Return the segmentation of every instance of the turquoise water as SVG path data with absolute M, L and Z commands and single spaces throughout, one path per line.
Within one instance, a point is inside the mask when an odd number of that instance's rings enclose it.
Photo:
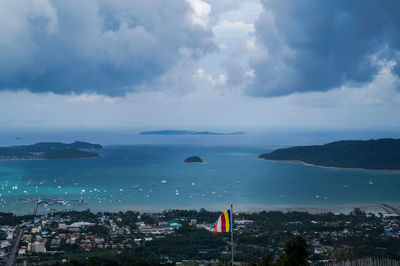
M 103 149 L 99 158 L 68 160 L 40 160 L 0 161 L 0 211 L 11 211 L 17 213 L 31 213 L 34 204 L 25 200 L 43 197 L 69 201 L 70 206 L 48 205 L 39 207 L 39 212 L 46 212 L 52 208 L 61 209 L 90 209 L 94 211 L 123 210 L 156 211 L 169 208 L 205 209 L 222 209 L 233 203 L 239 210 L 253 210 L 289 207 L 311 207 L 356 206 L 363 204 L 378 204 L 382 202 L 400 203 L 400 172 L 393 172 L 333 169 L 308 166 L 292 163 L 269 161 L 257 159 L 258 155 L 271 149 L 251 146 L 228 145 L 220 146 L 214 144 L 210 146 L 173 143 L 174 144 L 107 146 Z M 186 164 L 182 161 L 190 155 L 198 155 L 206 162 L 201 164 Z M 71 199 L 87 201 L 85 205 Z M 167 184 L 162 184 L 160 180 L 167 180 Z

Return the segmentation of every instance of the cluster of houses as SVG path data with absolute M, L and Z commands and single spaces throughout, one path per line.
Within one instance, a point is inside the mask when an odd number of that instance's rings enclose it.
M 25 222 L 19 227 L 23 230 L 17 253 L 19 259 L 28 258 L 31 254 L 38 253 L 48 253 L 63 252 L 68 249 L 68 245 L 78 245 L 82 251 L 89 251 L 93 249 L 117 249 L 122 250 L 127 248 L 138 247 L 154 239 L 159 239 L 172 234 L 181 226 L 182 221 L 175 220 L 169 221 L 161 221 L 156 224 L 150 225 L 140 221 L 136 223 L 136 228 L 125 227 L 117 226 L 119 217 L 116 221 L 103 216 L 95 223 L 81 221 L 79 222 L 73 222 L 71 218 L 47 217 L 36 218 L 31 222 Z M 253 222 L 252 220 L 235 220 L 235 231 L 240 231 L 247 230 Z M 189 225 L 198 228 L 203 228 L 213 232 L 215 224 L 197 223 L 197 219 L 191 219 Z M 96 226 L 103 226 L 107 228 L 107 234 L 101 233 L 96 233 L 92 229 Z M 7 232 L 9 240 L 13 238 L 15 228 L 11 227 L 7 227 Z
M 82 221 L 77 222 L 73 222 L 71 218 L 47 217 L 36 218 L 31 222 L 25 222 L 20 225 L 22 232 L 17 251 L 18 258 L 22 260 L 28 259 L 31 254 L 46 253 L 63 253 L 72 245 L 78 246 L 83 251 L 89 251 L 93 249 L 116 249 L 121 250 L 138 246 L 145 245 L 145 242 L 164 237 L 175 232 L 181 225 L 178 221 L 160 222 L 155 225 L 148 225 L 143 222 L 137 222 L 135 229 L 128 226 L 118 226 L 119 218 L 115 221 L 105 216 L 101 216 L 95 223 Z M 6 240 L 2 240 L 2 247 L 9 247 L 14 236 L 15 227 L 9 227 L 5 226 L 2 231 Z M 98 227 L 104 228 L 107 230 L 98 230 Z M 8 254 L 4 252 L 4 258 Z
M 129 248 L 139 247 L 155 239 L 164 238 L 168 235 L 174 235 L 176 231 L 184 222 L 195 228 L 214 231 L 215 223 L 200 223 L 195 219 L 182 219 L 167 221 L 162 217 L 153 217 L 154 224 L 147 224 L 141 220 L 139 215 L 136 223 L 130 223 L 131 226 L 125 225 L 118 216 L 109 217 L 100 215 L 87 221 L 78 221 L 86 218 L 69 217 L 44 217 L 36 218 L 32 221 L 26 221 L 17 226 L 0 226 L 0 265 L 9 255 L 15 242 L 18 244 L 17 255 L 20 260 L 28 259 L 33 254 L 47 254 L 68 252 L 72 245 L 83 252 L 95 249 L 114 249 L 123 250 Z M 314 254 L 328 255 L 334 253 L 332 243 L 343 237 L 359 236 L 366 237 L 378 228 L 384 228 L 381 238 L 400 238 L 399 218 L 395 216 L 386 216 L 372 222 L 366 220 L 356 224 L 348 221 L 332 221 L 328 222 L 314 221 L 297 221 L 287 222 L 286 227 L 295 227 L 301 229 L 288 232 L 294 236 L 301 235 L 305 237 L 309 245 L 313 247 Z M 252 234 L 256 236 L 262 234 L 253 220 L 239 218 L 234 220 L 234 232 Z M 279 247 L 283 252 L 284 243 L 275 243 L 279 245 L 266 245 L 267 250 L 272 253 Z M 305 231 L 300 228 L 325 228 L 322 230 L 315 230 Z M 199 250 L 199 253 L 209 252 L 206 250 Z M 307 226 L 305 222 L 315 226 Z
M 332 230 L 324 230 L 320 231 L 316 230 L 311 233 L 309 232 L 300 232 L 296 230 L 289 233 L 295 236 L 300 234 L 308 240 L 307 243 L 312 246 L 315 254 L 329 255 L 333 254 L 334 248 L 332 245 L 328 245 L 325 243 L 333 243 L 337 241 L 341 238 L 352 237 L 361 237 L 367 239 L 370 235 L 371 232 L 383 227 L 383 233 L 380 234 L 380 239 L 396 238 L 400 238 L 400 224 L 399 215 L 381 215 L 380 222 L 364 222 L 355 224 L 348 221 L 343 221 L 339 220 L 335 222 L 327 222 L 320 224 L 325 227 L 334 228 L 339 228 Z M 303 224 L 300 220 L 292 223 Z M 314 224 L 319 224 L 315 220 L 310 222 Z
M 14 241 L 16 229 L 18 227 L 14 226 L 10 226 L 2 225 L 4 226 L 0 226 L 0 263 L 2 263 L 4 259 L 8 256 Z
M 143 222 L 139 222 L 135 224 L 138 226 L 139 233 L 146 235 L 153 235 L 158 237 L 159 238 L 160 236 L 163 237 L 166 235 L 175 233 L 175 230 L 181 226 L 179 222 L 177 221 L 171 221 L 169 222 L 161 222 L 160 221 L 158 225 L 147 225 Z M 147 240 L 149 239 L 151 238 L 147 238 Z

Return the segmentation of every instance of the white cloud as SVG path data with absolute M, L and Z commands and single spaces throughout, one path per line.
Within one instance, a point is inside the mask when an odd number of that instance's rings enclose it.
M 209 24 L 209 20 L 210 20 L 209 16 L 211 12 L 211 5 L 201 0 L 187 0 L 187 1 L 191 6 L 193 10 L 192 15 L 191 13 L 192 22 L 205 28 L 207 28 Z
M 68 103 L 98 103 L 102 102 L 111 104 L 124 101 L 124 98 L 120 97 L 110 97 L 102 95 L 96 94 L 88 94 L 84 93 L 86 94 L 78 94 L 80 95 L 72 94 L 71 96 L 67 96 L 65 102 Z
M 236 21 L 220 20 L 213 28 L 213 32 L 217 38 L 239 38 L 248 37 L 248 35 L 254 32 L 254 24 L 247 24 L 242 21 Z
M 218 45 L 219 49 L 223 50 L 228 48 L 229 47 L 225 44 L 222 44 L 222 43 Z

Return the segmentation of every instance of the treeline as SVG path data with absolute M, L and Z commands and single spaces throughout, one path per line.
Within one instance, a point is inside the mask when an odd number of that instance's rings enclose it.
M 303 237 L 298 236 L 286 242 L 285 247 L 285 255 L 282 256 L 275 260 L 274 256 L 271 254 L 262 255 L 257 259 L 247 265 L 254 266 L 297 266 L 308 265 L 307 258 L 311 253 L 308 249 L 306 241 Z M 129 253 L 123 253 L 114 258 L 109 256 L 99 257 L 87 257 L 87 259 L 83 261 L 72 260 L 67 263 L 54 263 L 50 265 L 79 266 L 142 266 L 165 265 L 174 265 L 174 263 L 162 262 L 157 262 L 150 258 L 145 258 L 141 257 L 136 254 L 128 252 Z M 200 239 L 196 240 L 192 234 L 190 238 L 181 239 L 177 249 L 177 243 L 173 242 L 169 248 L 163 243 L 164 252 L 169 252 L 166 254 L 175 254 L 182 250 L 181 248 L 186 249 L 186 246 L 190 246 L 191 242 L 196 241 L 205 242 L 202 244 L 209 248 L 212 247 L 216 248 L 224 243 L 219 240 L 210 243 L 209 240 L 202 239 L 200 234 Z M 207 255 L 199 256 L 195 250 L 192 255 L 200 258 L 192 258 L 192 260 L 209 260 L 213 258 Z M 229 259 L 231 255 L 227 254 L 226 260 L 220 261 L 219 265 L 226 265 L 230 263 Z

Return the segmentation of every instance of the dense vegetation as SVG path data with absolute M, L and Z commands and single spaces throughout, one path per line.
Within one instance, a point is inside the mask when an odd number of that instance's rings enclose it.
M 57 150 L 53 149 L 46 152 L 40 156 L 41 158 L 48 159 L 67 159 L 82 158 L 97 157 L 100 155 L 97 153 L 91 152 L 79 150 L 80 149 L 65 149 Z
M 305 146 L 301 146 L 282 149 L 278 149 L 270 153 L 266 153 L 259 156 L 259 158 L 270 160 L 289 160 L 296 161 L 323 166 L 333 167 L 354 168 L 377 169 L 400 170 L 400 139 L 379 139 L 377 140 L 371 140 L 363 141 L 357 140 L 339 141 L 323 145 Z
M 98 154 L 93 152 L 83 151 L 80 149 L 100 149 L 103 147 L 98 144 L 94 144 L 83 142 L 76 141 L 72 143 L 68 144 L 56 142 L 44 142 L 38 143 L 31 145 L 27 145 L 4 147 L 0 147 L 0 159 L 65 159 L 82 158 L 95 157 L 99 156 Z
M 203 162 L 201 158 L 198 156 L 191 156 L 187 158 L 183 161 L 186 163 L 199 163 Z
M 7 225 L 14 226 L 19 224 L 23 220 L 22 216 L 15 216 L 14 214 L 10 213 L 0 212 L 0 225 Z M 26 216 L 24 217 L 31 218 L 30 216 Z

